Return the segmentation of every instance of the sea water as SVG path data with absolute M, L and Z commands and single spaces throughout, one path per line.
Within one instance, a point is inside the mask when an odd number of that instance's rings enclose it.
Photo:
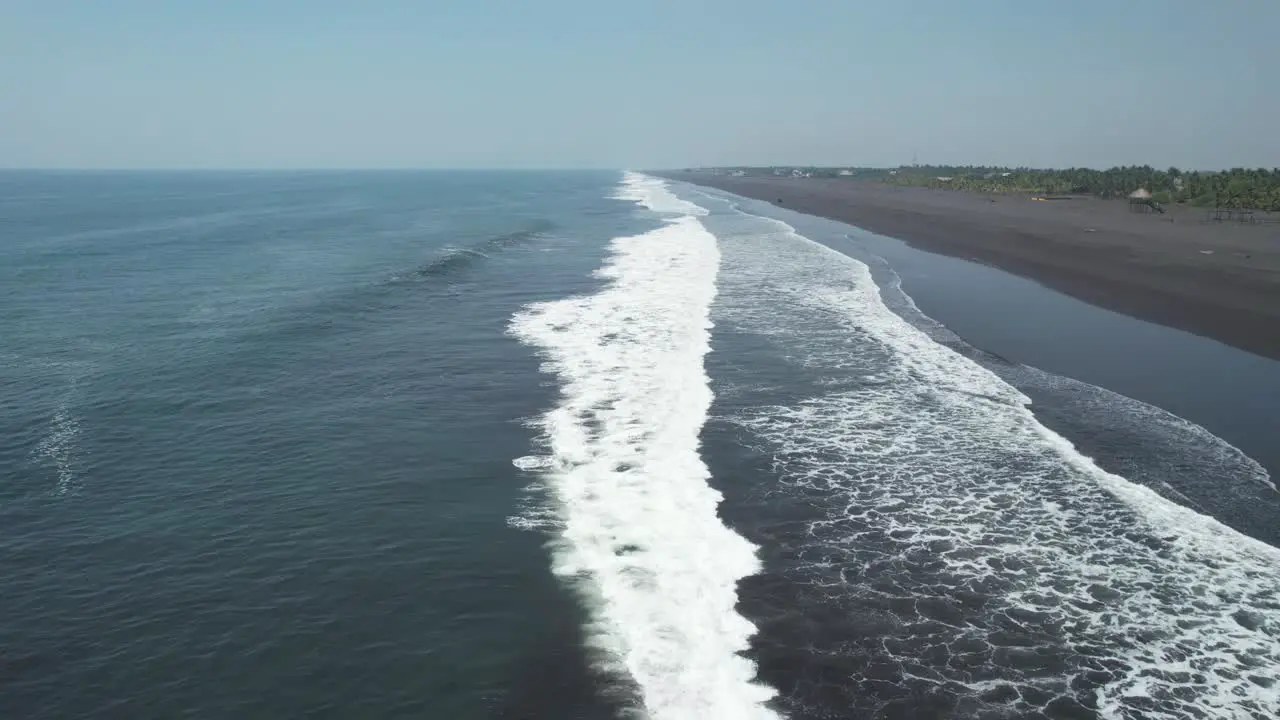
M 8 571 L 0 606 L 0 713 L 14 717 L 335 716 L 476 718 L 1273 717 L 1280 709 L 1280 552 L 1238 523 L 1233 508 L 1275 501 L 1267 469 L 1194 422 L 1107 390 L 984 353 L 916 309 L 887 254 L 842 247 L 739 198 L 634 173 L 10 173 L 0 176 L 0 541 Z M 1112 443 L 1095 462 L 1090 440 L 1122 426 L 1130 443 Z

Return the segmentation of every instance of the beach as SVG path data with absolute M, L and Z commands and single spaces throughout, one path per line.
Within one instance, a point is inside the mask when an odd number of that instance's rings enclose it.
M 1127 202 L 1085 198 L 1039 201 L 1027 197 L 893 186 L 877 182 L 842 179 L 790 177 L 740 177 L 683 171 L 669 177 L 777 204 L 796 211 L 840 221 L 880 234 L 897 238 L 921 249 L 984 263 L 1030 279 L 1094 305 L 1203 336 L 1260 355 L 1280 360 L 1280 224 L 1256 225 L 1208 222 L 1203 208 L 1172 207 L 1164 214 L 1130 213 Z

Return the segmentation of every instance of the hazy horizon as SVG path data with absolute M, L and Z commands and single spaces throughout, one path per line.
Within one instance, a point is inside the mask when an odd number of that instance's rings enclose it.
M 374 167 L 321 167 L 146 167 L 0 167 L 0 173 L 56 173 L 71 174 L 152 173 L 226 173 L 230 174 L 315 173 L 527 173 L 554 172 L 574 173 L 611 172 L 672 172 L 732 168 L 784 168 L 863 169 L 879 170 L 911 167 L 910 163 L 891 165 L 775 163 L 764 165 L 743 164 L 697 165 L 665 167 L 563 167 L 541 166 L 517 167 Z M 1119 166 L 1003 166 L 979 163 L 928 164 L 921 162 L 919 167 L 1002 167 L 1042 171 L 1071 169 L 1106 170 Z M 1263 165 L 1251 165 L 1213 168 L 1158 165 L 1139 163 L 1161 171 L 1175 166 L 1181 172 L 1217 172 L 1243 168 L 1247 170 L 1262 169 L 1271 171 L 1274 167 Z
M 1151 10 L 1092 1 L 1041 6 L 1002 1 L 961 6 L 937 0 L 904 3 L 788 7 L 762 1 L 657 2 L 641 7 L 553 0 L 536 7 L 489 1 L 424 7 L 401 1 L 370 7 L 334 0 L 276 3 L 266 8 L 243 0 L 197 6 L 128 0 L 92 5 L 56 1 L 0 3 L 0 166 L 7 169 L 156 170 L 594 169 L 788 165 L 893 167 L 905 164 L 1105 168 L 1120 165 L 1212 169 L 1280 166 L 1280 95 L 1266 92 L 1268 70 L 1280 66 L 1280 4 L 1172 2 Z

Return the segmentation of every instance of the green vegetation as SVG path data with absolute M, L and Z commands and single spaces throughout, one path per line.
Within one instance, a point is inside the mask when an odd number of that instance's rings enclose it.
M 1199 206 L 1263 210 L 1280 210 L 1280 168 L 1270 170 L 1238 168 L 1219 172 L 1183 172 L 1174 167 L 1161 171 L 1148 166 L 1127 166 L 1102 171 L 1082 168 L 1056 170 L 971 167 L 919 167 L 903 168 L 886 180 L 895 184 L 947 187 L 983 192 L 1019 192 L 1053 194 L 1088 194 L 1106 198 L 1123 197 L 1140 188 L 1151 191 L 1153 200 L 1160 203 L 1183 202 Z M 951 177 L 944 181 L 938 177 Z
M 1206 207 L 1280 211 L 1280 169 L 1234 169 L 1223 171 L 1182 171 L 1176 168 L 1160 170 L 1147 166 L 1130 166 L 1099 170 L 1085 168 L 1043 169 L 972 166 L 910 166 L 893 169 L 792 167 L 782 168 L 727 168 L 720 171 L 740 171 L 748 175 L 801 173 L 819 177 L 848 177 L 856 179 L 872 179 L 898 185 L 933 187 L 991 193 L 1084 194 L 1108 198 L 1122 198 L 1141 187 L 1152 193 L 1152 200 L 1160 204 L 1181 203 Z

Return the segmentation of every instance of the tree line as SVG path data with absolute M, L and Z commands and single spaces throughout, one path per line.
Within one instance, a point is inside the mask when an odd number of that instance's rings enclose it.
M 720 171 L 740 171 L 747 175 L 790 174 L 797 172 L 815 177 L 851 177 L 857 179 L 873 179 L 892 184 L 956 189 L 992 193 L 1081 194 L 1109 198 L 1123 198 L 1140 188 L 1150 191 L 1158 203 L 1182 203 L 1204 207 L 1280 211 L 1280 169 L 1257 169 L 1237 168 L 1220 171 L 1183 171 L 1175 167 L 1162 170 L 1147 165 L 1114 167 L 1104 170 L 1086 168 L 1046 169 L 970 166 L 925 165 L 895 168 L 761 167 L 724 168 Z
M 946 187 L 982 192 L 1001 192 L 1059 194 L 1088 194 L 1104 198 L 1125 197 L 1140 188 L 1150 191 L 1155 201 L 1163 203 L 1185 203 L 1197 206 L 1276 211 L 1280 210 L 1280 167 L 1271 170 L 1238 168 L 1221 171 L 1182 171 L 1175 167 L 1162 170 L 1143 165 L 1116 167 L 1105 170 L 1083 168 L 1049 169 L 938 166 L 899 168 L 896 173 L 883 172 L 882 180 L 895 184 Z

